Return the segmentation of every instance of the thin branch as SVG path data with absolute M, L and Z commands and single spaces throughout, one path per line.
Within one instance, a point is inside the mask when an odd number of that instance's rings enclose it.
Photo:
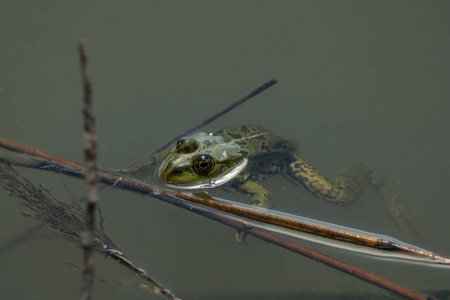
M 205 199 L 189 193 L 166 190 L 155 186 L 134 180 L 121 177 L 113 173 L 100 170 L 100 182 L 139 193 L 148 195 L 198 213 L 190 203 L 198 204 L 202 206 L 207 207 L 267 223 L 271 223 L 273 216 L 252 210 L 244 209 L 244 208 L 210 199 Z M 325 260 L 321 254 L 306 248 L 286 239 L 277 236 L 260 229 L 256 228 L 249 229 L 242 223 L 225 218 L 223 215 L 202 212 L 201 214 L 211 219 L 218 221 L 234 228 L 240 231 L 247 231 L 251 234 L 259 237 L 285 248 L 292 248 L 291 250 L 328 265 L 341 271 L 357 277 L 397 294 L 401 295 L 410 299 L 427 299 L 426 297 L 379 277 L 343 263 L 335 259 L 329 257 Z M 426 251 L 410 249 L 380 240 L 375 241 L 371 238 L 367 241 L 362 237 L 355 234 L 351 235 L 343 233 L 343 240 L 360 244 L 368 243 L 368 246 L 377 248 L 378 246 L 385 247 L 392 251 L 407 252 L 412 255 L 422 256 L 443 264 L 450 264 L 450 259 Z M 274 224 L 316 234 L 321 234 L 325 228 L 311 227 L 311 224 L 305 224 L 295 220 L 283 218 L 274 221 Z M 66 169 L 62 165 L 57 166 L 47 161 L 44 165 L 43 169 L 57 171 L 77 177 L 83 177 L 83 166 L 70 161 Z M 335 230 L 327 234 L 331 235 L 338 235 L 342 232 Z M 9 140 L 7 148 L 14 148 L 12 144 Z M 0 147 L 6 140 L 0 139 Z M 36 167 L 36 157 L 32 163 Z M 299 250 L 299 246 L 305 250 Z M 18 147 L 23 150 L 24 146 Z M 180 203 L 179 199 L 185 201 Z M 69 173 L 68 169 L 72 169 Z
M 325 255 L 321 253 L 296 243 L 294 243 L 282 237 L 270 233 L 264 230 L 257 228 L 249 228 L 244 224 L 224 218 L 222 219 L 218 218 L 214 215 L 205 215 L 209 218 L 214 219 L 222 223 L 235 228 L 240 231 L 244 231 L 252 235 L 265 241 L 281 247 L 326 265 L 340 271 L 394 293 L 408 299 L 425 300 L 430 300 L 431 298 L 418 293 L 371 273 L 331 257 Z M 195 211 L 195 208 L 191 208 Z
M 242 104 L 253 97 L 264 91 L 277 83 L 277 79 L 271 79 L 242 97 L 236 100 L 230 104 L 214 114 L 195 125 L 169 140 L 168 141 L 140 159 L 135 163 L 126 168 L 131 169 L 136 166 L 141 164 L 144 161 L 150 158 L 154 155 L 162 151 L 180 138 L 210 123 L 228 112 L 238 106 Z
M 92 287 L 94 279 L 94 267 L 93 269 L 94 259 L 93 252 L 95 240 L 95 215 L 98 199 L 98 186 L 97 145 L 96 126 L 92 102 L 92 91 L 91 82 L 89 76 L 88 61 L 85 43 L 79 42 L 79 49 L 84 97 L 84 106 L 83 110 L 84 124 L 84 150 L 85 170 L 86 174 L 85 179 L 85 197 L 86 203 L 85 228 L 82 232 L 80 241 L 84 254 L 84 269 L 82 275 L 82 286 L 80 299 L 87 300 L 91 298 L 92 292 Z
M 408 289 L 395 283 L 389 281 L 381 277 L 333 258 L 298 244 L 291 243 L 286 239 L 270 234 L 266 231 L 254 228 L 249 230 L 249 233 L 266 241 L 302 255 L 309 258 L 322 263 L 347 274 L 360 279 L 401 296 L 410 299 L 424 300 L 425 299 L 430 300 L 430 298 L 421 294 Z

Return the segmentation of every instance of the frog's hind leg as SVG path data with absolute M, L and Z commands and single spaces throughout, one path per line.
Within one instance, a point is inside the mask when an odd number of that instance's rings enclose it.
M 369 184 L 375 188 L 383 198 L 390 213 L 393 218 L 394 222 L 392 224 L 394 228 L 395 232 L 410 239 L 423 239 L 423 238 L 417 227 L 417 223 L 407 207 L 402 200 L 401 197 L 394 188 L 385 181 L 380 175 L 373 171 L 370 171 L 367 175 L 368 180 Z
M 348 205 L 359 197 L 367 182 L 366 177 L 363 170 L 343 169 L 334 183 L 320 174 L 315 168 L 304 159 L 294 154 L 287 162 L 287 174 L 296 182 L 303 186 L 317 197 L 328 201 L 344 205 Z
M 271 193 L 261 185 L 252 181 L 246 181 L 242 183 L 233 184 L 233 188 L 242 193 L 251 195 L 252 197 L 251 204 L 258 207 L 265 208 L 272 208 L 273 204 Z
M 393 228 L 397 233 L 409 238 L 420 236 L 416 228 L 416 224 L 405 206 L 401 201 L 401 197 L 392 186 L 388 184 L 375 172 L 366 167 L 347 168 L 342 170 L 334 183 L 319 174 L 317 170 L 313 167 L 304 159 L 297 155 L 293 155 L 287 163 L 287 174 L 294 180 L 302 185 L 317 197 L 335 203 L 347 205 L 356 200 L 360 195 L 362 191 L 367 184 L 375 188 L 383 198 L 389 211 L 393 218 Z

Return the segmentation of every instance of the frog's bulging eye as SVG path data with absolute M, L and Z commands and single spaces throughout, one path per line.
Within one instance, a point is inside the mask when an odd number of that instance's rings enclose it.
M 210 173 L 213 170 L 214 166 L 214 160 L 211 156 L 207 155 L 201 155 L 196 157 L 193 163 L 193 167 L 196 172 L 201 175 L 206 175 Z
M 193 138 L 189 138 L 183 137 L 177 143 L 176 147 L 178 152 L 181 153 L 191 153 L 198 149 L 199 145 L 198 141 Z

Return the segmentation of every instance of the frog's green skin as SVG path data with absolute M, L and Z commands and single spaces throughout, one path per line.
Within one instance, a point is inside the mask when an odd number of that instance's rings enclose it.
M 160 168 L 160 177 L 168 184 L 182 188 L 203 182 L 214 181 L 224 172 L 231 169 L 245 159 L 248 159 L 248 166 L 231 181 L 231 187 L 237 191 L 252 195 L 252 205 L 267 208 L 272 208 L 272 196 L 266 189 L 256 182 L 269 176 L 283 171 L 295 181 L 303 186 L 317 197 L 330 201 L 344 204 L 348 204 L 358 197 L 366 182 L 366 176 L 352 172 L 343 171 L 334 184 L 319 174 L 317 170 L 295 152 L 295 146 L 290 142 L 273 134 L 262 126 L 256 125 L 234 125 L 212 134 L 198 133 L 186 138 L 180 139 L 175 147 L 171 150 Z

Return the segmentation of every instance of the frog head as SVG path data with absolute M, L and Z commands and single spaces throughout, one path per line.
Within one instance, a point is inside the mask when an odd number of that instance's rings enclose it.
M 174 187 L 187 189 L 210 188 L 219 186 L 229 181 L 234 178 L 244 169 L 247 164 L 248 160 L 241 152 L 241 146 L 236 143 L 230 141 L 226 142 L 222 136 L 215 136 L 211 134 L 201 133 L 197 133 L 187 137 L 181 138 L 171 150 L 163 162 L 159 170 L 160 178 L 165 181 L 167 185 Z

